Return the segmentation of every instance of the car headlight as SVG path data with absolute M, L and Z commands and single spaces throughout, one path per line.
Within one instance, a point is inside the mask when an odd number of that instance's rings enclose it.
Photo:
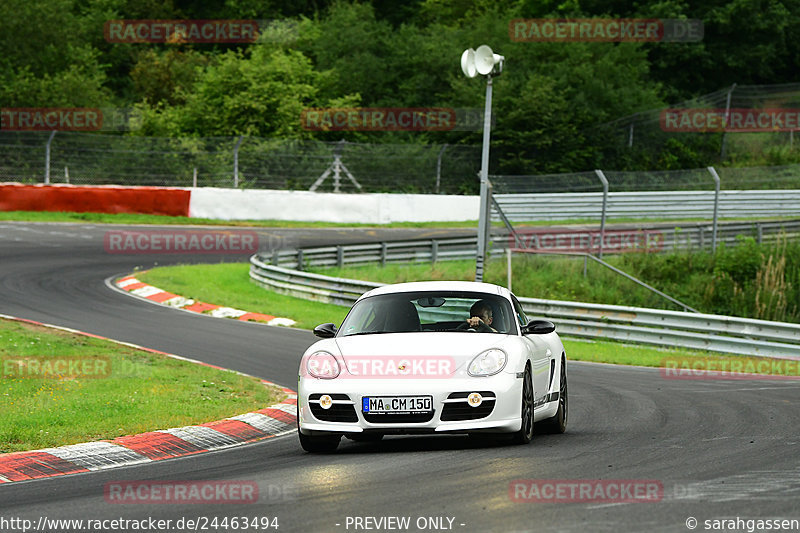
M 472 376 L 490 376 L 502 371 L 507 362 L 507 356 L 505 352 L 499 349 L 493 348 L 480 353 L 472 360 L 468 368 L 468 374 Z
M 306 370 L 308 374 L 314 377 L 322 379 L 332 379 L 337 377 L 340 373 L 340 366 L 336 358 L 330 353 L 323 351 L 319 351 L 310 355 L 306 361 Z

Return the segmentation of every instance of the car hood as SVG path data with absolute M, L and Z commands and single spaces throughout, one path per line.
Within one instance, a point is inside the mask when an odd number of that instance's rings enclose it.
M 472 333 L 450 332 L 442 333 L 430 332 L 410 333 L 399 333 L 375 334 L 335 338 L 335 343 L 342 358 L 350 369 L 355 365 L 363 365 L 373 360 L 391 361 L 400 364 L 404 362 L 425 362 L 429 360 L 444 361 L 447 368 L 453 370 L 447 375 L 453 375 L 463 370 L 476 355 L 490 348 L 503 348 L 508 340 L 508 335 L 489 333 Z

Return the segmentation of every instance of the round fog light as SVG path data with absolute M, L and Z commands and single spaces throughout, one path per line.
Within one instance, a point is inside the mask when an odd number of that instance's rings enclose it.
M 482 398 L 481 394 L 477 392 L 473 392 L 467 397 L 467 401 L 470 406 L 472 407 L 476 407 L 480 406 L 482 402 Z
M 324 409 L 329 409 L 332 405 L 332 400 L 331 396 L 327 395 L 322 395 L 319 400 L 320 406 Z

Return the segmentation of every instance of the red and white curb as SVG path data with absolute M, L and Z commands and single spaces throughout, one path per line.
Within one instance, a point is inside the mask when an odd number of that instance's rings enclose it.
M 174 428 L 121 437 L 108 441 L 91 442 L 38 450 L 0 454 L 0 484 L 133 465 L 196 454 L 240 445 L 286 434 L 295 431 L 297 394 L 289 388 L 281 388 L 287 398 L 282 402 L 253 412 L 199 425 Z M 0 314 L 0 318 L 38 325 L 105 340 L 147 351 L 219 369 L 225 370 L 218 366 L 76 330 Z M 277 386 L 269 381 L 261 380 L 266 386 Z
M 135 276 L 131 275 L 119 279 L 114 283 L 117 287 L 132 294 L 163 305 L 220 318 L 231 318 L 244 321 L 262 322 L 269 325 L 282 326 L 292 326 L 296 323 L 293 319 L 258 313 L 254 313 L 227 307 L 197 301 L 177 295 L 139 281 Z

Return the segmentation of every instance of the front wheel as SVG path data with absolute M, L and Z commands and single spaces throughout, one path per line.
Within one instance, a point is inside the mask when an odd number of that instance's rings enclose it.
M 341 437 L 340 435 L 324 436 L 312 436 L 303 434 L 298 430 L 298 434 L 301 446 L 306 451 L 312 453 L 333 453 L 338 447 Z
M 533 413 L 533 388 L 530 367 L 526 366 L 523 379 L 523 384 L 521 398 L 521 429 L 513 435 L 513 441 L 518 444 L 526 444 L 530 443 L 533 437 L 533 428 L 534 424 Z
M 566 360 L 562 359 L 560 374 L 558 408 L 556 414 L 542 423 L 548 433 L 560 434 L 566 431 L 568 415 L 568 391 L 566 367 Z

